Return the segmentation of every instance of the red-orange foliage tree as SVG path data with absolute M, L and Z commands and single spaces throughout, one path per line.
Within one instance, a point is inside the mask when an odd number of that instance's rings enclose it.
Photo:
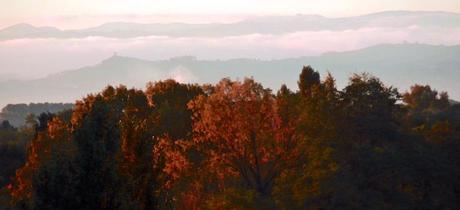
M 11 195 L 14 203 L 24 209 L 30 208 L 35 209 L 52 208 L 56 206 L 62 205 L 62 202 L 72 203 L 72 199 L 69 195 L 69 191 L 64 190 L 66 185 L 70 185 L 72 174 L 68 173 L 69 162 L 74 152 L 70 143 L 69 132 L 70 128 L 69 124 L 62 119 L 63 115 L 59 117 L 53 117 L 52 115 L 42 114 L 40 118 L 41 123 L 37 125 L 35 137 L 29 145 L 26 163 L 24 166 L 17 170 L 14 182 L 11 186 Z M 54 183 L 57 179 L 61 183 Z
M 289 167 L 290 162 L 297 154 L 295 145 L 296 141 L 295 137 L 283 129 L 275 98 L 268 89 L 264 89 L 261 85 L 250 79 L 246 79 L 242 82 L 232 81 L 228 79 L 224 79 L 214 87 L 209 96 L 200 96 L 189 104 L 194 113 L 193 117 L 194 121 L 195 142 L 200 149 L 207 157 L 205 161 L 206 169 L 215 174 L 220 183 L 220 190 L 237 186 L 242 186 L 250 190 L 257 192 L 257 196 L 265 199 L 270 197 L 274 181 L 284 168 Z M 227 186 L 232 179 L 242 180 L 239 184 Z

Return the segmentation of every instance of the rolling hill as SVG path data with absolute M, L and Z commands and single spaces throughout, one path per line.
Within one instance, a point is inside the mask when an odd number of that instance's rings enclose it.
M 0 105 L 4 106 L 9 103 L 47 102 L 73 102 L 89 93 L 99 91 L 107 85 L 115 85 L 122 84 L 132 87 L 143 88 L 147 82 L 171 78 L 182 82 L 205 83 L 214 83 L 224 77 L 238 78 L 253 77 L 264 85 L 276 90 L 284 83 L 295 90 L 299 72 L 303 65 L 310 65 L 324 74 L 330 71 L 336 79 L 339 87 L 346 85 L 347 79 L 352 73 L 367 72 L 379 77 L 387 84 L 397 87 L 402 91 L 406 90 L 415 83 L 428 84 L 441 91 L 448 91 L 453 99 L 460 99 L 460 84 L 458 80 L 460 76 L 460 46 L 437 46 L 417 44 L 393 44 L 391 45 L 381 45 L 354 51 L 335 53 L 327 53 L 320 56 L 291 58 L 287 59 L 271 60 L 243 59 L 219 60 L 199 60 L 193 57 L 181 57 L 164 60 L 151 61 L 115 55 L 95 65 L 50 75 L 40 79 L 23 81 L 19 80 L 12 80 L 0 82 Z
M 212 23 L 200 24 L 178 23 L 147 23 L 113 22 L 107 23 L 96 27 L 73 30 L 63 30 L 53 27 L 37 27 L 23 23 L 11 26 L 0 30 L 0 40 L 5 40 L 25 38 L 78 38 L 99 36 L 100 37 L 123 38 L 150 36 L 191 37 L 214 37 L 235 36 L 253 34 L 282 34 L 303 31 L 321 31 L 328 30 L 332 31 L 382 27 L 395 28 L 420 27 L 435 28 L 460 28 L 460 14 L 445 12 L 411 11 L 388 11 L 359 16 L 350 17 L 332 18 L 316 15 L 272 16 L 263 16 L 252 18 L 237 22 L 231 23 Z

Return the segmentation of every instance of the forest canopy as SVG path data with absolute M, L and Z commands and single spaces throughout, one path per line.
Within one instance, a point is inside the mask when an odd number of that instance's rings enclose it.
M 45 112 L 27 126 L 16 128 L 4 122 L 0 127 L 0 146 L 2 163 L 7 163 L 11 159 L 19 161 L 1 174 L 0 205 L 8 209 L 273 209 L 459 209 L 460 205 L 460 105 L 451 103 L 446 92 L 438 92 L 427 85 L 414 85 L 409 91 L 402 93 L 373 76 L 365 73 L 352 75 L 347 86 L 339 91 L 331 74 L 322 79 L 319 73 L 309 66 L 304 66 L 300 74 L 297 91 L 290 90 L 284 84 L 276 93 L 250 78 L 236 81 L 226 78 L 213 85 L 184 84 L 169 80 L 148 83 L 145 90 L 108 86 L 98 94 L 91 94 L 76 102 L 72 110 L 53 114 Z M 25 140 L 16 140 L 19 132 Z M 23 142 L 13 150 L 11 145 Z

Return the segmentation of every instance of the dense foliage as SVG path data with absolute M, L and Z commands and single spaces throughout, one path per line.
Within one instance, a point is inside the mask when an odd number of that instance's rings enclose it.
M 56 114 L 42 114 L 34 126 L 34 134 L 27 150 L 27 155 L 16 153 L 2 142 L 0 149 L 7 151 L 0 161 L 8 163 L 9 168 L 19 167 L 13 180 L 2 190 L 1 205 L 13 209 L 292 209 L 459 209 L 460 204 L 460 105 L 451 104 L 446 93 L 439 93 L 428 86 L 414 85 L 408 92 L 401 94 L 394 88 L 383 84 L 379 79 L 367 74 L 354 74 L 345 88 L 338 90 L 331 74 L 322 81 L 318 72 L 307 66 L 303 68 L 298 82 L 299 91 L 291 91 L 284 84 L 276 94 L 251 79 L 236 82 L 226 78 L 214 85 L 199 85 L 182 84 L 169 80 L 148 84 L 145 91 L 123 87 L 108 87 L 100 93 L 90 95 L 77 102 L 73 110 Z M 4 123 L 0 130 L 1 138 L 23 145 L 16 137 L 18 130 Z M 13 162 L 26 162 L 20 167 Z

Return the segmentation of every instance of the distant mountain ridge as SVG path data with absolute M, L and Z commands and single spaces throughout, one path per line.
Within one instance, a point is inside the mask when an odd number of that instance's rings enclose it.
M 310 65 L 324 74 L 329 70 L 336 79 L 339 87 L 346 85 L 347 79 L 352 73 L 367 72 L 379 77 L 387 84 L 396 86 L 402 91 L 406 90 L 415 83 L 428 84 L 440 91 L 448 91 L 454 100 L 460 99 L 460 85 L 458 81 L 460 77 L 460 46 L 437 46 L 417 44 L 388 44 L 376 46 L 354 51 L 335 53 L 328 53 L 318 56 L 271 60 L 243 59 L 219 60 L 199 60 L 192 56 L 152 61 L 114 55 L 96 65 L 50 75 L 41 79 L 22 81 L 16 80 L 0 82 L 0 105 L 11 103 L 48 102 L 73 102 L 89 93 L 98 92 L 107 85 L 115 85 L 122 84 L 132 87 L 144 88 L 147 82 L 172 78 L 182 82 L 205 83 L 214 83 L 225 77 L 238 78 L 253 77 L 267 87 L 277 90 L 281 84 L 286 84 L 291 88 L 295 90 L 299 72 L 303 65 Z
M 360 16 L 336 18 L 329 18 L 317 15 L 275 16 L 263 16 L 249 19 L 233 23 L 215 23 L 199 24 L 177 23 L 139 23 L 117 22 L 108 23 L 95 27 L 76 30 L 62 30 L 52 27 L 36 27 L 24 23 L 11 26 L 0 30 L 0 40 L 5 40 L 27 38 L 81 38 L 95 36 L 117 38 L 125 38 L 149 36 L 192 37 L 212 37 L 235 36 L 253 34 L 281 34 L 301 31 L 344 30 L 372 27 L 391 27 L 395 28 L 416 26 L 414 27 L 435 27 L 460 28 L 460 14 L 447 12 L 407 11 L 387 11 Z

